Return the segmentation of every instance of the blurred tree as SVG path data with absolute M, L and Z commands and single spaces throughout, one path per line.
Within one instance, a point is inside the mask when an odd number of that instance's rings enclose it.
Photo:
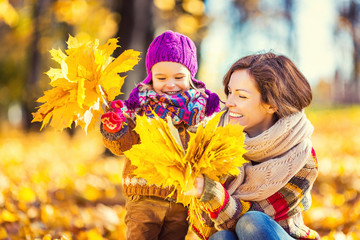
M 342 1 L 342 4 L 338 5 L 338 17 L 337 24 L 335 27 L 335 36 L 345 33 L 344 32 L 349 34 L 351 38 L 352 48 L 352 73 L 350 78 L 350 82 L 343 81 L 344 87 L 344 99 L 339 100 L 346 103 L 356 103 L 360 102 L 360 1 L 356 0 L 350 0 L 348 1 Z M 339 79 L 336 80 L 339 81 Z
M 11 108 L 14 107 L 18 109 L 17 114 L 9 117 L 17 123 L 21 122 L 21 117 L 20 102 L 22 98 L 26 75 L 26 63 L 23 61 L 26 56 L 26 50 L 28 46 L 28 42 L 31 32 L 29 27 L 32 21 L 28 10 L 23 8 L 25 4 L 23 1 L 11 1 L 11 3 L 5 0 L 0 3 L 0 72 L 0 120 L 6 119 L 11 112 Z
M 206 33 L 207 24 L 209 19 L 206 17 L 205 10 L 205 5 L 204 0 L 154 0 L 155 10 L 155 17 L 154 21 L 159 30 L 162 31 L 168 29 L 179 32 L 188 36 L 198 45 Z
M 204 0 L 153 0 L 155 6 L 154 11 L 154 17 L 153 21 L 155 26 L 155 35 L 159 34 L 166 30 L 172 30 L 183 34 L 187 36 L 193 40 L 197 48 L 197 55 L 200 56 L 201 48 L 201 44 L 202 39 L 206 36 L 207 32 L 207 28 L 210 20 L 206 15 L 205 10 L 205 4 Z M 200 67 L 200 57 L 198 57 L 198 64 Z
M 15 101 L 20 101 L 24 111 L 23 116 L 23 127 L 30 128 L 31 114 L 36 106 L 35 100 L 42 95 L 41 92 L 49 88 L 49 78 L 44 74 L 51 66 L 56 64 L 50 58 L 49 50 L 53 48 L 66 48 L 65 42 L 70 34 L 79 38 L 91 39 L 98 38 L 102 43 L 112 37 L 119 37 L 120 49 L 115 53 L 115 57 L 123 51 L 130 48 L 141 51 L 143 60 L 135 67 L 135 71 L 130 72 L 123 90 L 125 94 L 121 97 L 125 98 L 133 87 L 145 77 L 145 57 L 147 48 L 152 40 L 156 28 L 170 29 L 188 34 L 198 35 L 199 21 L 204 15 L 204 2 L 199 0 L 192 0 L 176 1 L 177 7 L 171 10 L 162 8 L 166 4 L 173 0 L 156 0 L 152 1 L 144 0 L 124 1 L 106 0 L 40 0 L 36 1 L 26 0 L 12 1 L 12 5 L 6 0 L 0 7 L 0 33 L 2 33 L 0 52 L 0 91 L 0 95 L 1 103 L 1 115 L 4 120 L 8 107 Z M 163 14 L 158 18 L 154 19 L 153 10 L 157 14 Z M 158 20 L 165 14 L 166 20 Z M 174 25 L 168 23 L 172 21 Z
M 115 37 L 119 37 L 119 43 L 121 48 L 116 49 L 114 58 L 119 55 L 126 49 L 133 49 L 142 52 L 141 56 L 142 60 L 134 67 L 134 71 L 129 72 L 122 89 L 124 95 L 120 95 L 120 99 L 126 99 L 133 88 L 145 78 L 146 71 L 145 64 L 146 51 L 153 38 L 154 32 L 152 8 L 153 10 L 153 2 L 148 0 L 134 0 L 130 1 L 114 1 L 113 6 L 113 10 L 118 13 L 121 17 L 118 30 Z
M 288 26 L 287 43 L 289 49 L 292 54 L 293 58 L 298 58 L 297 47 L 297 43 L 295 35 L 295 24 L 293 15 L 295 11 L 295 4 L 294 0 L 283 0 L 284 7 L 284 11 L 283 15 L 286 22 Z
M 0 106 L 1 120 L 7 120 L 7 110 L 16 105 L 21 104 L 23 111 L 16 116 L 22 120 L 22 124 L 26 129 L 33 125 L 30 124 L 32 118 L 31 114 L 36 106 L 35 100 L 41 96 L 43 91 L 49 88 L 49 78 L 43 73 L 49 70 L 50 66 L 55 64 L 50 57 L 49 51 L 53 48 L 65 49 L 65 42 L 70 34 L 77 37 L 88 39 L 98 38 L 102 43 L 114 36 L 118 29 L 117 22 L 119 18 L 116 14 L 111 11 L 104 0 L 40 0 L 36 1 L 26 0 L 15 0 L 10 2 L 0 3 L 0 33 L 2 36 L 0 42 Z M 4 14 L 5 11 L 12 14 Z
M 263 0 L 233 0 L 235 6 L 239 12 L 239 17 L 238 21 L 240 29 L 248 24 L 258 24 L 262 25 L 264 30 L 265 30 L 264 34 L 271 39 L 276 39 L 276 41 L 281 41 L 282 38 L 284 38 L 283 34 L 285 34 L 285 42 L 287 46 L 289 52 L 291 52 L 292 58 L 298 58 L 297 47 L 297 42 L 295 36 L 295 25 L 293 15 L 296 9 L 296 5 L 294 0 L 279 0 L 277 5 L 273 1 Z M 286 32 L 279 34 L 279 31 L 273 31 L 276 29 L 281 28 L 281 23 L 284 22 L 287 27 Z
M 25 116 L 24 125 L 29 128 L 31 117 L 30 112 L 33 112 L 36 105 L 35 100 L 42 95 L 41 93 L 49 87 L 49 78 L 44 74 L 54 63 L 50 58 L 49 50 L 53 48 L 65 48 L 65 42 L 69 34 L 77 37 L 93 39 L 98 38 L 102 43 L 112 37 L 118 37 L 121 48 L 117 50 L 115 57 L 124 50 L 131 48 L 142 52 L 140 63 L 130 72 L 123 89 L 124 94 L 120 98 L 126 98 L 132 88 L 145 77 L 145 60 L 147 48 L 154 36 L 168 29 L 180 32 L 192 38 L 200 51 L 200 43 L 207 33 L 207 27 L 211 20 L 206 16 L 204 0 L 80 0 L 13 0 L 10 5 L 9 0 L 3 0 L 0 9 L 0 44 L 0 109 L 1 115 L 3 119 L 8 108 L 13 102 L 21 102 L 25 109 Z M 287 41 L 289 48 L 295 49 L 296 42 L 291 34 L 294 28 L 293 19 L 294 0 L 279 0 L 281 7 L 272 5 L 269 0 L 232 0 L 240 13 L 239 15 L 240 26 L 247 22 L 254 21 L 259 17 L 263 17 L 260 22 L 265 24 L 264 32 L 277 39 L 282 38 L 270 30 L 276 28 L 275 23 L 271 23 L 272 28 L 267 28 L 268 19 L 280 17 L 288 22 Z
M 131 48 L 142 52 L 140 63 L 134 67 L 134 72 L 129 72 L 123 88 L 124 95 L 121 95 L 120 98 L 125 99 L 138 82 L 140 82 L 146 77 L 145 59 L 148 46 L 156 35 L 168 29 L 182 33 L 193 39 L 197 45 L 199 50 L 200 43 L 205 34 L 206 25 L 205 8 L 204 0 L 134 0 L 132 1 L 115 1 L 113 5 L 113 10 L 117 12 L 121 17 L 119 25 L 119 29 L 116 35 L 119 39 L 120 44 L 122 48 L 117 50 L 117 54 L 126 49 Z
M 32 28 L 33 30 L 31 39 L 30 44 L 28 47 L 28 63 L 27 78 L 24 91 L 22 100 L 23 112 L 23 118 L 24 124 L 26 129 L 30 129 L 32 117 L 32 113 L 34 110 L 34 100 L 37 98 L 35 93 L 39 93 L 37 83 L 40 78 L 41 67 L 42 59 L 42 55 L 40 51 L 40 42 L 42 35 L 42 30 L 44 26 L 43 17 L 47 15 L 47 9 L 49 9 L 52 0 L 39 0 L 34 2 L 33 9 L 33 24 Z

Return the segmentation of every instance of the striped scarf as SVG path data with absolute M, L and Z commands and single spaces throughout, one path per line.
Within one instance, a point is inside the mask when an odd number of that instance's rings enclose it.
M 187 91 L 182 92 L 176 95 L 157 94 L 154 90 L 145 89 L 145 90 L 139 92 L 140 108 L 137 108 L 134 110 L 129 109 L 124 105 L 121 110 L 133 119 L 138 115 L 145 115 L 151 118 L 155 117 L 154 116 L 154 111 L 160 118 L 165 119 L 167 115 L 171 116 L 174 125 L 180 124 L 182 122 L 190 126 L 197 125 L 200 121 L 204 119 L 205 115 L 205 111 L 207 102 L 207 98 L 206 94 L 200 91 L 195 89 L 191 89 Z
M 318 234 L 303 223 L 302 212 L 310 207 L 311 203 L 310 192 L 318 173 L 317 159 L 310 140 L 311 135 L 313 131 L 313 127 L 302 111 L 280 119 L 270 128 L 254 138 L 246 137 L 245 143 L 247 151 L 243 157 L 252 161 L 241 166 L 241 172 L 237 177 L 227 179 L 226 190 L 221 183 L 205 178 L 205 189 L 200 201 L 205 205 L 206 215 L 192 226 L 200 238 L 206 239 L 218 230 L 232 230 L 243 213 L 247 211 L 258 211 L 263 212 L 275 220 L 287 232 L 295 239 L 319 239 Z M 228 111 L 221 120 L 222 125 L 228 124 Z
M 236 187 L 236 194 L 243 200 L 257 201 L 266 199 L 279 190 L 303 167 L 311 154 L 312 148 L 312 144 L 310 139 L 313 132 L 313 127 L 303 111 L 278 120 L 273 126 L 259 135 L 253 138 L 246 137 L 245 143 L 247 151 L 244 155 L 244 158 L 257 164 L 244 164 L 245 171 L 241 172 L 245 175 L 239 175 L 236 180 L 232 182 L 232 185 L 237 186 L 241 183 L 241 187 Z M 234 188 L 230 186 L 230 192 L 235 192 Z

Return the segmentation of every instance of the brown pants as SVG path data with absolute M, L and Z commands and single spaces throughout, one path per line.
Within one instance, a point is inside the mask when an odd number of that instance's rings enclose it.
M 159 198 L 142 196 L 137 201 L 128 197 L 126 200 L 126 211 L 125 222 L 127 226 L 127 240 L 184 240 L 188 230 L 187 213 L 187 209 L 182 204 L 171 202 Z

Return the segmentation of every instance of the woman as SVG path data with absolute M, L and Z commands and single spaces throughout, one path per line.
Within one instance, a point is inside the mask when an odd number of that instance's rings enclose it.
M 186 194 L 199 197 L 205 210 L 203 218 L 192 227 L 201 238 L 214 240 L 219 239 L 319 239 L 319 234 L 305 226 L 302 216 L 302 212 L 310 207 L 311 203 L 310 191 L 318 174 L 317 159 L 310 139 L 314 128 L 306 117 L 303 109 L 311 103 L 312 97 L 310 85 L 291 60 L 284 56 L 279 56 L 272 53 L 267 53 L 247 56 L 235 62 L 225 76 L 223 81 L 227 98 L 226 105 L 227 109 L 222 118 L 222 125 L 231 124 L 239 124 L 243 126 L 246 134 L 245 144 L 247 151 L 243 157 L 250 162 L 241 167 L 241 172 L 236 178 L 230 177 L 223 185 L 204 176 L 200 176 L 195 183 L 194 188 Z

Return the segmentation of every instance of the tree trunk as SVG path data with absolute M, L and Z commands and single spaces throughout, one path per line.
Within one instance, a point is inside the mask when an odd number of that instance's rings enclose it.
M 141 60 L 138 65 L 135 66 L 133 71 L 128 72 L 122 90 L 124 94 L 119 97 L 126 100 L 128 96 L 133 88 L 146 77 L 146 72 L 145 61 L 147 49 L 153 38 L 154 31 L 152 21 L 153 17 L 152 16 L 153 1 L 145 0 L 123 0 L 125 1 L 116 2 L 115 10 L 121 15 L 121 20 L 118 33 L 117 34 L 121 48 L 116 50 L 113 57 L 116 57 L 127 49 L 133 49 L 141 52 Z
M 49 7 L 51 0 L 39 0 L 34 2 L 33 17 L 33 32 L 31 42 L 29 46 L 28 55 L 28 63 L 27 79 L 23 98 L 22 102 L 23 108 L 23 120 L 24 118 L 23 127 L 27 130 L 29 130 L 31 126 L 32 115 L 31 113 L 35 111 L 34 108 L 34 103 L 38 95 L 36 94 L 38 90 L 37 83 L 39 79 L 40 74 L 41 60 L 41 54 L 39 50 L 39 44 L 41 36 L 41 25 L 42 27 L 41 17 L 44 13 Z

